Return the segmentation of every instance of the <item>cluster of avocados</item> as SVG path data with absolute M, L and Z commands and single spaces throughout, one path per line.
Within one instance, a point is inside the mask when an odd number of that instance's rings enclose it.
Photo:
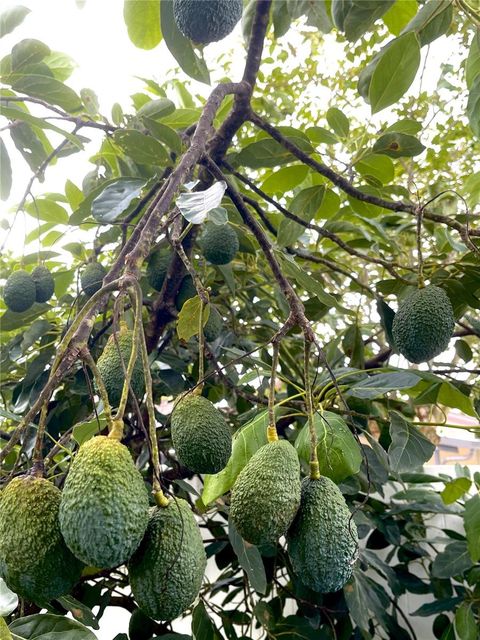
M 12 272 L 5 284 L 3 294 L 5 304 L 9 310 L 18 313 L 26 311 L 36 302 L 43 303 L 48 301 L 52 296 L 54 292 L 54 280 L 52 275 L 48 268 L 43 265 L 39 265 L 30 273 L 22 269 Z

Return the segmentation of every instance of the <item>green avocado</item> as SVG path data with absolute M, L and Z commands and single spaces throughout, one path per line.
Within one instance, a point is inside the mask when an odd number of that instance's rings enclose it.
M 171 252 L 167 249 L 161 249 L 152 253 L 148 261 L 146 273 L 148 282 L 151 287 L 157 291 L 161 291 L 165 279 L 168 271 L 172 256 Z
M 12 591 L 30 601 L 43 604 L 53 599 L 69 593 L 80 577 L 83 565 L 71 552 L 66 545 L 60 531 L 58 516 L 61 497 L 61 491 L 46 479 L 30 476 L 22 476 L 12 480 L 1 493 L 0 500 L 0 574 Z
M 187 300 L 196 296 L 197 292 L 192 278 L 189 274 L 183 278 L 181 283 L 177 294 L 175 300 L 175 305 L 178 311 L 180 311 Z
M 204 336 L 208 342 L 212 342 L 216 340 L 220 335 L 223 324 L 223 319 L 221 315 L 215 306 L 211 305 L 210 308 L 210 313 L 207 321 L 204 327 Z
M 108 393 L 110 403 L 113 407 L 117 407 L 120 403 L 125 377 L 125 371 L 127 370 L 132 348 L 133 338 L 133 332 L 122 326 L 116 336 L 116 340 L 113 333 L 109 338 L 101 355 L 98 359 L 97 364 L 100 373 Z M 131 376 L 131 391 L 139 401 L 142 397 L 145 390 L 145 385 L 142 360 L 139 353 Z
M 144 613 L 155 620 L 170 621 L 182 614 L 193 602 L 199 593 L 206 564 L 206 556 L 199 528 L 186 500 L 174 498 L 166 507 L 156 507 L 151 510 L 149 522 L 145 536 L 140 546 L 128 564 L 130 583 L 135 600 Z
M 286 440 L 278 440 L 262 446 L 250 459 L 238 476 L 233 488 L 231 496 L 230 517 L 241 536 L 248 542 L 257 546 L 275 542 L 286 533 L 298 509 L 300 502 L 300 465 L 297 453 L 293 446 Z
M 104 436 L 97 436 L 82 444 L 74 458 L 64 486 L 59 515 L 60 527 L 66 543 L 72 552 L 85 563 L 100 568 L 111 568 L 122 564 L 128 560 L 141 542 L 148 522 L 148 494 L 142 477 L 135 465 L 128 449 L 116 439 Z
M 101 289 L 103 280 L 107 272 L 107 270 L 98 262 L 91 262 L 85 267 L 80 276 L 80 282 L 82 291 L 89 297 L 92 297 L 95 293 Z
M 156 627 L 157 626 L 153 620 L 149 617 L 140 609 L 136 608 L 132 614 L 129 623 L 129 631 L 128 629 L 129 640 L 151 640 L 155 633 Z
M 15 312 L 23 312 L 29 309 L 35 303 L 36 291 L 35 284 L 30 274 L 23 270 L 19 270 L 13 272 L 8 278 L 5 284 L 3 295 L 5 303 L 8 309 Z
M 231 455 L 232 441 L 231 431 L 225 419 L 218 409 L 205 397 L 189 394 L 178 402 L 173 411 L 171 421 L 171 433 L 173 445 L 181 464 L 196 473 L 217 473 L 225 467 Z
M 205 44 L 221 40 L 231 33 L 242 16 L 243 6 L 242 0 L 174 0 L 173 4 L 174 18 L 178 28 L 183 35 L 196 43 Z
M 395 345 L 399 352 L 408 360 L 413 363 L 420 363 L 430 360 L 444 351 L 448 346 L 453 333 L 455 322 L 453 309 L 450 301 L 444 290 L 434 285 L 429 285 L 414 292 L 401 303 L 393 321 L 392 330 Z
M 31 275 L 35 284 L 36 292 L 36 302 L 43 303 L 48 301 L 53 296 L 55 285 L 54 280 L 50 271 L 43 265 L 38 265 L 33 271 Z
M 322 593 L 338 591 L 351 577 L 358 550 L 358 536 L 356 526 L 343 496 L 333 481 L 323 475 L 318 479 L 305 478 L 302 483 L 300 508 L 287 535 L 288 551 L 294 571 L 305 585 L 315 591 Z
M 204 256 L 211 264 L 218 265 L 224 265 L 230 263 L 234 258 L 239 249 L 239 242 L 237 234 L 232 227 L 227 224 L 221 226 L 213 224 L 209 224 L 206 229 L 200 241 L 202 251 Z

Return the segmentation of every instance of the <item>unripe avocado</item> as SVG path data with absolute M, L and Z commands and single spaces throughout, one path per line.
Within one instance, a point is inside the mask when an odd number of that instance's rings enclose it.
M 98 262 L 90 262 L 81 273 L 80 280 L 82 290 L 88 297 L 92 297 L 95 293 L 101 289 L 103 279 L 108 271 Z
M 199 528 L 186 500 L 176 498 L 169 503 L 167 507 L 156 507 L 151 510 L 150 519 L 145 536 L 139 548 L 130 561 L 128 566 L 131 588 L 138 605 L 147 615 L 156 620 L 169 621 L 179 616 L 191 605 L 199 593 L 206 564 L 206 556 Z
M 0 575 L 14 592 L 32 602 L 43 604 L 53 599 L 69 593 L 80 577 L 83 566 L 67 547 L 61 534 L 58 518 L 61 491 L 46 479 L 30 476 L 14 478 L 1 493 L 0 504 Z
M 71 465 L 62 494 L 59 517 L 61 530 L 66 543 L 73 553 L 86 564 L 101 568 L 111 568 L 123 564 L 128 560 L 139 545 L 145 532 L 148 521 L 148 494 L 141 475 L 135 466 L 129 450 L 115 438 L 103 436 L 97 436 L 82 444 Z
M 197 295 L 197 291 L 194 284 L 192 277 L 188 275 L 183 278 L 181 283 L 177 294 L 175 300 L 175 305 L 178 311 L 180 311 L 187 300 Z
M 110 403 L 113 407 L 117 407 L 120 403 L 125 377 L 125 371 L 127 370 L 132 348 L 133 340 L 133 332 L 129 330 L 125 327 L 121 327 L 115 338 L 113 333 L 109 338 L 101 355 L 98 359 L 97 364 L 100 373 L 108 393 Z M 131 382 L 131 388 L 136 398 L 141 399 L 145 390 L 145 385 L 142 360 L 139 353 L 132 373 Z
M 147 277 L 147 280 L 151 287 L 157 291 L 161 290 L 168 271 L 168 269 L 172 256 L 170 251 L 165 249 L 156 251 L 151 255 L 148 261 L 146 273 Z
M 211 263 L 215 265 L 224 265 L 230 263 L 234 258 L 239 248 L 239 242 L 237 234 L 232 227 L 227 224 L 219 226 L 211 223 L 207 228 L 201 239 L 201 246 L 204 257 Z
M 297 512 L 300 502 L 300 466 L 298 456 L 293 446 L 287 440 L 278 440 L 262 446 L 250 459 L 238 476 L 233 488 L 231 496 L 230 517 L 241 536 L 248 542 L 255 545 L 274 543 L 286 532 Z
M 400 306 L 393 320 L 392 331 L 395 345 L 400 353 L 412 363 L 426 362 L 441 353 L 447 348 L 455 326 L 454 312 L 450 301 L 444 290 L 434 284 L 414 291 Z
M 3 295 L 5 303 L 8 309 L 15 312 L 23 312 L 27 310 L 34 304 L 36 293 L 35 284 L 30 274 L 23 270 L 19 270 L 13 272 L 8 278 L 5 284 Z
M 289 555 L 295 572 L 303 584 L 315 591 L 322 593 L 338 591 L 351 577 L 358 550 L 358 536 L 356 527 L 342 493 L 330 478 L 323 476 L 318 479 L 305 478 L 302 483 L 300 508 L 287 535 Z
M 156 626 L 155 622 L 140 609 L 136 608 L 132 614 L 129 623 L 129 640 L 150 640 L 153 636 L 155 632 Z
M 204 333 L 205 337 L 208 342 L 212 342 L 220 336 L 223 323 L 223 319 L 215 306 L 211 305 L 210 308 L 210 313 L 207 321 L 204 327 Z
M 231 431 L 224 417 L 206 397 L 189 394 L 178 402 L 173 411 L 171 421 L 171 431 L 172 441 L 180 463 L 195 473 L 217 473 L 225 467 L 231 455 L 232 441 Z
M 35 284 L 36 292 L 36 302 L 43 303 L 48 301 L 53 296 L 55 285 L 54 280 L 48 268 L 42 265 L 38 265 L 33 271 L 31 275 Z
M 221 40 L 231 33 L 242 15 L 243 5 L 242 0 L 174 0 L 173 4 L 174 18 L 178 28 L 184 36 L 196 43 L 205 44 Z

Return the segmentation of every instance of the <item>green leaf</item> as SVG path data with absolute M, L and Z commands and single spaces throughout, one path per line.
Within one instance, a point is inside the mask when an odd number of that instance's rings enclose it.
M 231 489 L 238 475 L 247 463 L 251 456 L 262 446 L 268 442 L 267 437 L 268 415 L 267 411 L 263 411 L 234 434 L 232 450 L 232 454 L 225 468 L 217 474 L 213 475 L 206 475 L 204 479 L 204 486 L 202 496 L 203 503 L 207 505 L 215 500 Z
M 368 590 L 358 571 L 354 570 L 352 579 L 344 586 L 343 591 L 348 608 L 349 615 L 359 628 L 367 631 L 369 628 L 369 617 L 367 605 L 368 597 Z
M 325 195 L 326 189 L 324 185 L 318 185 L 313 187 L 309 187 L 297 193 L 291 201 L 289 205 L 290 211 L 308 223 L 315 218 L 321 207 Z M 283 218 L 280 223 L 277 235 L 277 241 L 280 246 L 286 246 L 294 243 L 305 231 L 305 227 L 294 221 L 287 218 Z
M 107 186 L 92 202 L 92 215 L 98 222 L 108 223 L 112 222 L 118 218 L 129 206 L 132 201 L 140 196 L 142 189 L 146 184 L 146 180 L 139 178 L 125 178 Z
M 319 126 L 314 126 L 306 129 L 306 133 L 309 139 L 315 144 L 337 144 L 339 141 L 337 137 L 332 134 L 329 130 L 323 127 Z
M 182 340 L 188 341 L 193 336 L 198 334 L 199 330 L 199 325 L 202 302 L 198 295 L 187 300 L 179 313 L 177 323 L 177 331 L 178 337 Z M 203 319 L 203 325 L 205 326 L 209 316 L 210 310 L 209 304 L 204 308 Z
M 251 585 L 257 592 L 263 595 L 266 593 L 267 583 L 266 575 L 262 557 L 257 547 L 245 542 L 240 535 L 231 520 L 229 520 L 228 532 L 230 541 L 234 551 L 237 556 L 240 565 L 247 575 Z
M 204 605 L 202 601 L 200 601 L 193 610 L 192 621 L 192 633 L 194 640 L 216 640 L 217 636 L 217 633 L 214 625 L 207 613 Z
M 66 609 L 71 612 L 74 618 L 80 622 L 96 630 L 99 630 L 99 624 L 97 619 L 90 608 L 70 595 L 67 595 L 62 597 L 58 598 L 58 602 Z
M 152 100 L 144 104 L 137 112 L 137 116 L 141 118 L 146 118 L 154 120 L 159 120 L 175 112 L 175 106 L 173 102 L 166 98 L 160 98 L 158 99 Z
M 173 151 L 178 155 L 180 155 L 182 150 L 182 142 L 180 137 L 175 130 L 169 127 L 164 124 L 148 118 L 143 118 L 143 122 L 153 137 L 164 143 Z
M 73 429 L 72 435 L 75 441 L 80 445 L 90 439 L 95 435 L 101 432 L 105 427 L 107 423 L 104 414 L 100 414 L 97 421 L 96 417 L 90 420 L 76 424 Z
M 480 37 L 476 34 L 474 34 L 471 41 L 468 58 L 467 58 L 465 71 L 467 87 L 471 90 L 473 83 L 478 76 L 480 76 Z
M 10 194 L 12 183 L 12 172 L 10 160 L 7 149 L 2 139 L 0 139 L 0 168 L 1 166 L 0 175 L 0 197 L 3 201 L 7 200 Z
M 10 130 L 10 135 L 16 147 L 32 170 L 36 171 L 46 159 L 49 152 L 45 148 L 34 129 L 25 123 L 20 123 Z
M 175 112 L 168 116 L 162 117 L 162 123 L 174 129 L 183 129 L 197 122 L 202 112 L 198 109 L 184 108 L 186 109 L 176 109 Z
M 328 123 L 330 126 L 338 136 L 346 138 L 349 133 L 349 120 L 344 114 L 341 110 L 335 107 L 332 107 L 327 110 L 326 116 Z
M 459 358 L 460 358 L 466 363 L 472 359 L 473 355 L 471 348 L 467 341 L 463 340 L 464 339 L 460 339 L 455 342 L 455 350 Z
M 269 194 L 280 194 L 282 195 L 291 190 L 303 182 L 307 176 L 309 170 L 308 167 L 302 164 L 298 164 L 280 168 L 268 176 L 261 185 L 262 190 Z
M 394 177 L 394 166 L 392 160 L 384 155 L 369 154 L 363 158 L 354 165 L 361 175 L 366 178 L 370 178 L 372 177 L 378 180 L 384 185 L 393 181 Z
M 53 200 L 46 198 L 37 198 L 34 202 L 30 202 L 25 206 L 25 210 L 33 217 L 46 222 L 50 222 L 58 224 L 67 224 L 69 219 L 68 213 L 63 207 Z
M 81 110 L 82 106 L 80 97 L 69 87 L 52 77 L 31 73 L 16 73 L 9 76 L 9 81 L 13 89 L 26 94 L 43 100 L 52 105 L 57 105 L 69 113 L 73 113 Z
M 447 504 L 452 504 L 462 497 L 465 493 L 469 491 L 472 483 L 469 479 L 464 477 L 460 477 L 446 483 L 445 487 L 440 494 L 444 503 Z
M 352 475 L 358 473 L 362 460 L 362 455 L 360 447 L 344 420 L 336 414 L 325 410 L 322 414 L 314 413 L 314 426 L 318 439 L 317 452 L 321 474 L 330 478 L 337 483 Z M 306 423 L 298 434 L 295 444 L 299 457 L 308 464 L 310 460 L 310 444 L 309 427 Z
M 28 65 L 35 64 L 42 61 L 46 56 L 50 54 L 50 49 L 47 45 L 40 41 L 35 39 L 24 39 L 12 47 L 11 60 L 11 68 L 14 73 L 19 71 Z
M 417 370 L 415 373 L 421 379 L 416 387 L 408 392 L 417 402 L 421 403 L 424 395 L 429 392 L 429 398 L 428 402 L 433 404 L 436 403 L 445 405 L 451 408 L 456 408 L 469 415 L 474 417 L 478 417 L 474 407 L 473 400 L 462 392 L 461 390 L 451 383 L 429 372 Z
M 118 130 L 113 134 L 113 138 L 123 152 L 135 161 L 143 164 L 160 165 L 171 165 L 171 160 L 168 153 L 163 145 L 153 138 L 133 129 L 126 129 L 124 130 Z
M 411 471 L 421 466 L 430 459 L 435 450 L 435 445 L 431 442 L 420 432 L 418 428 L 407 422 L 401 414 L 395 411 L 390 411 L 390 432 L 391 442 L 388 452 L 392 471 L 397 473 L 405 471 Z
M 448 31 L 452 20 L 452 4 L 451 0 L 428 0 L 422 7 L 409 23 L 407 24 L 402 33 L 415 32 L 418 37 L 422 47 L 430 43 Z
M 343 0 L 333 0 L 333 13 L 335 23 L 340 30 L 344 31 L 347 40 L 354 42 L 364 34 L 374 23 L 378 19 L 392 6 L 394 0 L 350 0 L 348 3 Z
M 14 640 L 53 640 L 53 638 L 61 638 L 61 640 L 96 640 L 96 636 L 88 629 L 77 621 L 69 619 L 65 617 L 47 613 L 45 614 L 37 614 L 18 619 L 11 623 L 9 628 Z
M 436 555 L 432 564 L 432 575 L 437 578 L 449 578 L 460 575 L 465 571 L 469 569 L 473 564 L 465 541 L 456 541 L 448 544 L 442 552 Z
M 404 389 L 408 389 L 414 387 L 419 381 L 418 377 L 415 373 L 408 371 L 383 373 L 373 375 L 361 380 L 350 387 L 346 393 L 347 396 L 366 399 L 373 399 L 381 396 L 389 392 Z
M 407 118 L 404 118 L 394 123 L 385 129 L 383 133 L 392 132 L 396 132 L 414 135 L 422 130 L 422 124 L 415 120 Z
M 186 74 L 195 79 L 206 84 L 210 84 L 210 79 L 209 72 L 204 59 L 197 56 L 189 39 L 182 35 L 176 24 L 173 13 L 173 2 L 160 2 L 161 23 L 161 27 L 166 45 L 181 68 Z
M 466 111 L 470 124 L 470 126 L 474 134 L 478 138 L 480 138 L 480 73 L 474 80 L 470 89 L 469 94 Z
M 378 298 L 377 303 L 377 310 L 380 317 L 381 324 L 384 331 L 386 339 L 390 346 L 394 345 L 392 330 L 393 320 L 395 316 L 395 312 L 393 310 L 382 298 Z
M 468 549 L 473 562 L 478 562 L 480 559 L 480 537 L 479 533 L 480 529 L 480 495 L 476 495 L 465 502 L 464 522 L 467 540 Z
M 8 310 L 0 317 L 0 324 L 3 331 L 8 332 L 31 324 L 33 320 L 42 315 L 52 308 L 51 306 L 45 303 L 35 303 L 29 309 L 23 312 L 19 313 Z
M 46 120 L 34 116 L 14 106 L 6 106 L 2 104 L 0 107 L 0 114 L 12 121 L 23 121 L 36 127 L 53 131 L 68 139 L 71 143 L 81 149 L 83 148 L 83 144 L 79 136 L 70 133 Z
M 469 602 L 463 602 L 458 608 L 455 614 L 454 623 L 454 628 L 457 640 L 478 640 L 478 628 L 473 611 L 472 612 L 473 603 Z
M 138 0 L 125 0 L 124 5 L 123 14 L 129 37 L 131 41 L 136 47 L 147 50 L 153 49 L 160 43 L 162 36 L 160 25 L 160 0 L 143 0 L 139 3 Z
M 396 102 L 404 95 L 412 83 L 420 64 L 420 45 L 415 33 L 408 33 L 395 39 L 389 48 L 384 50 L 377 63 L 371 79 L 369 90 L 369 99 L 373 114 Z
M 418 4 L 417 0 L 396 0 L 395 4 L 383 15 L 383 20 L 392 35 L 398 36 L 411 19 L 416 15 L 418 8 Z
M 397 132 L 390 132 L 381 136 L 374 144 L 372 148 L 372 153 L 383 154 L 393 158 L 406 157 L 412 157 L 420 154 L 427 148 L 416 138 L 414 136 Z
M 248 145 L 241 150 L 234 158 L 234 162 L 235 166 L 249 167 L 255 169 L 265 167 L 273 167 L 292 162 L 297 159 L 278 142 L 269 138 L 264 138 Z M 310 154 L 315 151 L 310 144 L 301 137 L 296 137 L 288 136 L 289 140 L 303 151 Z
M 12 32 L 16 27 L 20 25 L 31 10 L 28 8 L 20 5 L 18 6 L 12 7 L 4 11 L 0 16 L 0 38 Z

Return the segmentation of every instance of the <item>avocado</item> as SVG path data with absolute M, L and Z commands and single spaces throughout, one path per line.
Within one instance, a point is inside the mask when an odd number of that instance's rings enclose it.
M 148 282 L 151 287 L 157 291 L 161 290 L 168 271 L 168 268 L 171 261 L 172 255 L 170 251 L 166 249 L 161 249 L 152 253 L 148 261 L 146 273 Z
M 293 446 L 286 440 L 278 440 L 264 445 L 253 455 L 237 477 L 231 495 L 230 517 L 241 536 L 248 542 L 257 546 L 269 543 L 274 543 L 286 532 L 297 512 L 300 502 L 300 465 L 297 453 Z
M 178 311 L 180 311 L 187 300 L 196 296 L 197 292 L 192 278 L 189 274 L 183 278 L 181 283 L 177 294 L 175 300 L 175 305 Z
M 149 617 L 140 609 L 136 608 L 131 615 L 129 623 L 129 631 L 128 629 L 129 640 L 151 640 L 155 633 L 156 627 L 157 626 L 153 620 Z
M 206 44 L 224 39 L 228 35 L 232 32 L 235 26 L 242 16 L 243 6 L 242 0 L 174 0 L 173 5 L 174 17 L 177 27 L 183 35 L 198 44 Z
M 110 403 L 113 407 L 117 407 L 120 403 L 125 377 L 125 373 L 127 369 L 131 353 L 133 341 L 133 332 L 129 330 L 126 326 L 122 326 L 116 335 L 116 340 L 113 333 L 109 338 L 101 355 L 98 359 L 97 364 L 100 373 L 108 393 Z M 131 390 L 138 400 L 142 399 L 145 389 L 145 384 L 142 360 L 139 352 L 132 374 L 131 381 Z
M 392 331 L 395 345 L 399 352 L 408 360 L 413 363 L 419 363 L 428 361 L 440 354 L 447 348 L 455 326 L 455 319 L 452 305 L 445 291 L 436 285 L 429 285 L 414 292 L 401 303 L 393 320 Z
M 67 547 L 61 534 L 58 518 L 61 495 L 60 490 L 47 479 L 31 476 L 22 476 L 13 479 L 1 493 L 0 506 L 0 574 L 10 589 L 23 598 L 41 605 L 53 599 L 69 593 L 80 577 L 83 566 Z
M 33 271 L 31 275 L 35 284 L 36 292 L 36 302 L 43 303 L 47 302 L 52 296 L 54 292 L 55 285 L 53 277 L 48 268 L 43 265 L 38 265 Z
M 98 262 L 90 262 L 82 272 L 80 278 L 81 289 L 88 297 L 92 297 L 95 293 L 101 289 L 103 280 L 108 271 Z
M 210 308 L 210 313 L 207 321 L 204 327 L 204 336 L 208 342 L 213 342 L 220 336 L 223 323 L 223 319 L 215 306 L 211 305 Z
M 81 560 L 87 564 L 100 568 L 111 568 L 122 564 L 128 560 L 140 544 L 148 522 L 148 494 L 142 477 L 135 465 L 128 449 L 116 439 L 104 436 L 97 436 L 83 443 L 74 458 L 67 477 L 62 495 L 59 518 L 61 531 L 70 550 Z
M 209 224 L 206 229 L 200 241 L 202 251 L 204 256 L 211 264 L 218 265 L 224 265 L 230 263 L 234 258 L 239 249 L 239 242 L 237 234 L 232 227 L 227 224 L 221 226 L 213 224 Z
M 171 420 L 171 431 L 172 441 L 180 463 L 195 473 L 217 473 L 225 467 L 231 455 L 232 443 L 231 431 L 225 419 L 218 409 L 205 397 L 189 394 L 180 400 L 174 408 Z
M 322 476 L 318 479 L 305 478 L 302 483 L 300 508 L 287 535 L 288 551 L 294 571 L 304 585 L 315 591 L 322 593 L 329 593 L 339 590 L 351 577 L 358 550 L 358 536 L 356 527 L 342 493 L 331 479 Z
M 151 509 L 149 522 L 145 536 L 140 546 L 131 559 L 128 565 L 130 583 L 135 600 L 144 613 L 155 620 L 170 621 L 182 614 L 193 602 L 199 593 L 206 564 L 206 556 L 199 528 L 186 500 L 175 498 L 165 507 L 155 507 Z
M 36 291 L 35 284 L 30 274 L 23 270 L 17 270 L 10 274 L 5 284 L 3 295 L 5 303 L 8 309 L 15 312 L 23 312 L 29 309 L 35 303 Z

